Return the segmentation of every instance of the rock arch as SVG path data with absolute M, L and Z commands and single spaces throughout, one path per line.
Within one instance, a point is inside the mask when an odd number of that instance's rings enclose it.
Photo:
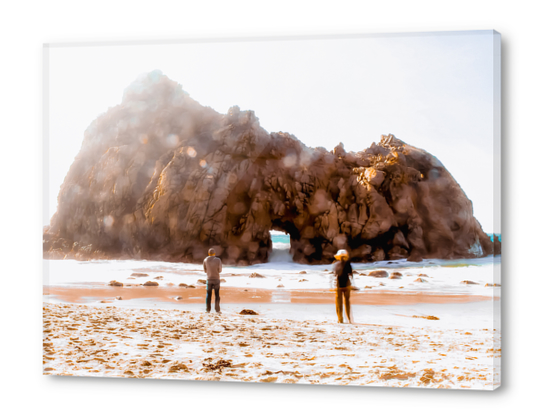
M 44 235 L 45 256 L 51 258 L 138 258 L 193 262 L 201 261 L 211 245 L 226 263 L 244 265 L 267 261 L 271 248 L 270 229 L 282 230 L 290 234 L 293 259 L 304 264 L 329 263 L 338 249 L 347 248 L 355 261 L 399 259 L 478 257 L 492 252 L 492 243 L 473 215 L 472 204 L 457 183 L 437 158 L 388 134 L 363 151 L 347 153 L 341 143 L 332 151 L 310 148 L 288 133 L 267 133 L 259 124 L 254 112 L 232 107 L 225 116 L 195 102 L 177 83 L 154 73 L 140 79 L 127 89 L 121 104 L 98 117 L 86 131 L 83 145 L 61 188 L 58 209 Z

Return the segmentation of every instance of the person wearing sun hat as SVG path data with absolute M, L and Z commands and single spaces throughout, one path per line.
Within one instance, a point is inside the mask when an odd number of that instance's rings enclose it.
M 335 256 L 336 261 L 333 264 L 333 272 L 336 278 L 336 309 L 339 323 L 343 323 L 343 298 L 344 300 L 344 305 L 347 319 L 349 323 L 352 323 L 350 301 L 351 277 L 353 276 L 353 272 L 348 253 L 345 249 L 339 250 Z

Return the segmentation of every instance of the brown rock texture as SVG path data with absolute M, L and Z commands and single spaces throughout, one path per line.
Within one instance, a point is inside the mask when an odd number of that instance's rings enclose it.
M 82 147 L 67 175 L 58 196 L 58 210 L 44 230 L 44 258 L 128 258 L 191 262 L 201 262 L 211 246 L 226 264 L 248 265 L 267 261 L 272 248 L 270 229 L 284 231 L 290 235 L 293 261 L 310 264 L 329 263 L 338 249 L 348 249 L 353 261 L 378 261 L 386 259 L 459 258 L 481 257 L 493 253 L 493 244 L 473 215 L 472 204 L 459 185 L 437 158 L 390 135 L 360 152 L 346 152 L 341 143 L 332 151 L 308 147 L 291 134 L 265 132 L 254 113 L 233 106 L 225 116 L 196 102 L 175 82 L 158 72 L 152 72 L 140 78 L 126 89 L 122 102 L 98 117 L 85 132 Z

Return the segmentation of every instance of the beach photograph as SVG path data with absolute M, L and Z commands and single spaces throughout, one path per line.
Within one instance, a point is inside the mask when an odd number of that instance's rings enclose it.
M 500 35 L 493 30 L 335 36 L 201 39 L 142 42 L 45 44 L 44 75 L 47 108 L 44 134 L 43 277 L 43 371 L 44 375 L 295 384 L 343 385 L 478 390 L 494 390 L 501 385 Z

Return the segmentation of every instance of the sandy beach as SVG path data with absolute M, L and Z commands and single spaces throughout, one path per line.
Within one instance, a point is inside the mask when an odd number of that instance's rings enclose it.
M 495 317 L 501 288 L 494 284 L 493 258 L 467 261 L 386 262 L 355 265 L 354 286 L 351 296 L 353 324 L 338 324 L 335 311 L 334 292 L 330 287 L 330 265 L 304 266 L 286 260 L 249 267 L 224 267 L 220 292 L 222 315 L 205 313 L 205 275 L 200 265 L 151 261 L 46 261 L 46 281 L 44 285 L 44 373 L 55 375 L 96 376 L 346 385 L 447 388 L 490 390 L 500 385 L 500 333 Z M 256 315 L 242 315 L 243 310 L 255 311 Z M 112 280 L 122 285 L 111 286 Z
M 112 306 L 94 307 L 76 304 L 44 304 L 44 373 L 58 375 L 126 377 L 263 382 L 377 386 L 491 389 L 500 382 L 494 371 L 495 358 L 500 356 L 499 344 L 494 341 L 495 333 L 487 329 L 452 330 L 435 327 L 404 327 L 361 324 L 338 324 L 333 321 L 302 321 L 266 318 L 253 315 L 226 314 L 220 315 L 173 309 L 128 309 Z

